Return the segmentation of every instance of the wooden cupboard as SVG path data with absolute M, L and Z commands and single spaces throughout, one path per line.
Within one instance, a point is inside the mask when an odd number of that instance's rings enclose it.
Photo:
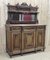
M 22 55 L 24 53 L 31 52 L 35 51 L 35 52 L 39 50 L 40 50 L 44 51 L 45 47 L 45 31 L 46 29 L 45 30 L 46 26 L 44 25 L 37 25 L 39 24 L 32 25 L 34 24 L 30 25 L 32 24 L 26 24 L 28 25 L 24 24 L 26 25 L 20 24 L 22 25 L 18 24 L 14 25 L 15 24 L 7 24 L 6 27 L 6 50 L 10 56 L 14 55 L 15 54 L 21 54 Z
M 6 50 L 9 55 L 12 56 L 16 54 L 20 54 L 23 55 L 24 53 L 33 52 L 34 51 L 35 52 L 39 50 L 40 50 L 44 51 L 45 47 L 45 32 L 46 28 L 45 30 L 46 26 L 44 25 L 38 24 L 38 20 L 37 16 L 39 12 L 38 13 L 38 8 L 40 7 L 36 6 L 32 6 L 31 4 L 28 5 L 27 3 L 23 2 L 21 5 L 18 3 L 14 5 L 10 5 L 10 4 L 7 5 L 8 9 L 8 18 L 6 22 Z

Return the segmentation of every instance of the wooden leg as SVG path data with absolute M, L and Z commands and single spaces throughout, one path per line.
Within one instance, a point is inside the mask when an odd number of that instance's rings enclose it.
M 43 51 L 45 50 L 44 48 Z
M 36 50 L 35 53 L 37 52 Z
M 21 53 L 21 56 L 23 56 L 23 53 Z
M 12 57 L 12 55 L 8 55 L 10 56 L 11 59 Z
M 44 47 L 43 49 L 40 50 L 43 51 L 44 51 Z

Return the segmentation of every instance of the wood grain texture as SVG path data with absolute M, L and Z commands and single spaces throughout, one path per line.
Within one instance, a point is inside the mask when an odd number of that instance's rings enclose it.
M 7 36 L 6 43 L 6 50 L 8 51 L 9 55 L 19 54 L 20 52 L 20 54 L 29 52 L 34 51 L 40 50 L 44 50 L 45 46 L 45 27 L 46 26 L 42 25 L 35 26 L 37 25 L 33 26 L 7 26 L 6 29 L 6 38 Z

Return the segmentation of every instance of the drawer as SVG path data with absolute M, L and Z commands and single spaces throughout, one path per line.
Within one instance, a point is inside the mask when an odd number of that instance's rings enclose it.
M 37 29 L 45 29 L 45 26 L 37 26 Z
M 10 31 L 22 30 L 21 29 L 21 27 L 13 26 L 11 28 L 10 26 Z
M 23 29 L 36 29 L 36 26 L 25 26 L 27 27 L 23 27 Z
M 31 26 L 32 27 L 29 26 L 25 27 L 23 27 L 23 31 L 32 32 L 37 29 L 35 28 L 37 27 Z

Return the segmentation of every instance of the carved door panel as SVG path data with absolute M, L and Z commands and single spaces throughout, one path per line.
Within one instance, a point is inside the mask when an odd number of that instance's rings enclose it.
M 21 52 L 21 31 L 17 30 L 15 31 L 13 31 L 12 34 L 12 43 L 13 49 L 12 47 L 13 53 L 14 54 L 22 53 Z
M 22 52 L 25 52 L 34 51 L 35 45 L 35 29 L 23 29 L 22 36 Z
M 45 40 L 44 42 L 45 38 L 45 31 L 42 27 L 42 29 L 37 29 L 36 36 L 36 48 L 39 49 L 44 47 L 44 44 Z

